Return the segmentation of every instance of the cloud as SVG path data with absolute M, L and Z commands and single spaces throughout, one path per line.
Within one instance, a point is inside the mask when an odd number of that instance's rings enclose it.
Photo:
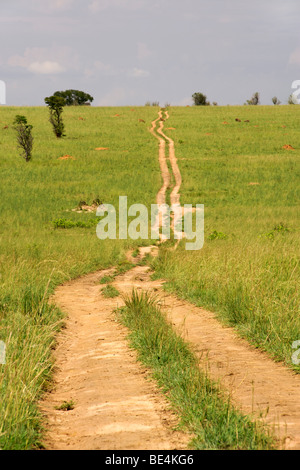
M 138 78 L 145 78 L 149 76 L 151 74 L 148 71 L 136 68 L 134 68 L 134 69 L 130 71 L 128 75 L 131 77 Z
M 49 75 L 62 73 L 69 69 L 73 70 L 79 67 L 77 55 L 74 55 L 72 48 L 66 47 L 61 47 L 43 48 L 36 47 L 32 48 L 27 48 L 22 56 L 18 55 L 11 56 L 8 60 L 8 65 L 11 67 L 17 67 L 24 68 L 31 73 Z
M 45 62 L 34 62 L 29 65 L 28 68 L 29 71 L 36 74 L 42 74 L 46 75 L 55 74 L 59 74 L 65 71 L 65 69 L 57 62 L 47 61 L 43 61 Z

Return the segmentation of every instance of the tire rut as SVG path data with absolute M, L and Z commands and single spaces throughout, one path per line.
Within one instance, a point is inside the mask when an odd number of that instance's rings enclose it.
M 43 445 L 48 450 L 182 450 L 187 448 L 189 436 L 174 430 L 178 422 L 177 418 L 170 410 L 169 404 L 159 392 L 153 381 L 150 380 L 148 371 L 138 363 L 136 354 L 128 345 L 127 338 L 128 330 L 115 321 L 114 309 L 123 305 L 122 299 L 106 299 L 101 293 L 100 279 L 113 273 L 105 270 L 75 280 L 58 287 L 52 300 L 67 315 L 66 326 L 57 337 L 57 347 L 54 353 L 55 367 L 53 390 L 45 395 L 40 405 L 46 430 Z M 57 408 L 64 402 L 74 402 L 74 410 L 62 411 Z

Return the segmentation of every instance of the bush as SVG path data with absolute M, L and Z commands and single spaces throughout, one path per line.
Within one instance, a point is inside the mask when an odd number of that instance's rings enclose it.
M 278 99 L 275 95 L 272 99 L 273 104 L 276 105 L 280 105 L 281 103 L 279 99 Z
M 291 94 L 288 99 L 288 104 L 291 105 L 297 104 L 296 98 L 295 98 L 294 94 Z
M 62 97 L 57 96 L 53 96 L 45 98 L 45 102 L 49 108 L 50 112 L 50 121 L 53 127 L 54 132 L 57 138 L 61 138 L 61 137 L 66 135 L 64 135 L 64 124 L 61 117 L 63 110 L 63 108 L 66 104 L 66 100 Z
M 259 105 L 260 103 L 260 95 L 257 91 L 256 94 L 255 92 L 250 100 L 247 100 L 247 104 L 250 105 Z
M 195 106 L 209 106 L 210 104 L 211 103 L 207 101 L 207 97 L 204 94 L 200 93 L 194 93 L 192 96 L 194 103 Z
M 24 158 L 25 158 L 26 162 L 30 161 L 32 152 L 33 145 L 33 141 L 32 130 L 33 126 L 27 124 L 27 120 L 25 116 L 17 115 L 14 122 L 15 129 L 17 133 L 18 146 L 22 149 Z

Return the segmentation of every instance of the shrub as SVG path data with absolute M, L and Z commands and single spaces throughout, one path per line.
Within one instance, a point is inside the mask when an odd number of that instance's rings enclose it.
M 66 104 L 66 100 L 62 97 L 57 96 L 53 96 L 45 98 L 45 102 L 49 108 L 50 114 L 50 123 L 52 124 L 54 132 L 57 138 L 61 138 L 61 137 L 66 135 L 64 135 L 64 124 L 61 117 L 63 110 L 63 108 Z
M 273 104 L 276 105 L 280 105 L 281 103 L 279 99 L 278 99 L 275 95 L 272 99 Z
M 27 162 L 31 160 L 32 149 L 33 147 L 33 141 L 32 130 L 33 126 L 28 124 L 27 125 L 27 120 L 25 116 L 17 115 L 14 122 L 14 127 L 17 132 L 18 146 L 22 149 L 23 155 L 26 161 Z
M 289 105 L 293 105 L 297 103 L 296 99 L 295 98 L 294 94 L 291 94 L 288 99 L 288 103 Z
M 259 105 L 260 103 L 260 95 L 257 91 L 256 94 L 255 92 L 250 100 L 247 100 L 247 104 L 250 105 Z
M 194 103 L 195 106 L 209 106 L 210 104 L 211 103 L 207 101 L 207 96 L 201 93 L 194 93 L 192 96 Z

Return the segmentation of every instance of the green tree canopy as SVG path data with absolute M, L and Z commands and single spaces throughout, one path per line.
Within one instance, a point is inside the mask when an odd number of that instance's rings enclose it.
M 200 93 L 194 93 L 192 96 L 194 103 L 194 105 L 199 106 L 206 106 L 210 105 L 210 102 L 207 101 L 207 97 L 204 94 Z
M 58 91 L 54 93 L 54 96 L 61 97 L 65 99 L 66 106 L 76 106 L 89 105 L 93 102 L 94 98 L 90 95 L 82 91 L 69 89 L 71 90 L 62 91 Z

